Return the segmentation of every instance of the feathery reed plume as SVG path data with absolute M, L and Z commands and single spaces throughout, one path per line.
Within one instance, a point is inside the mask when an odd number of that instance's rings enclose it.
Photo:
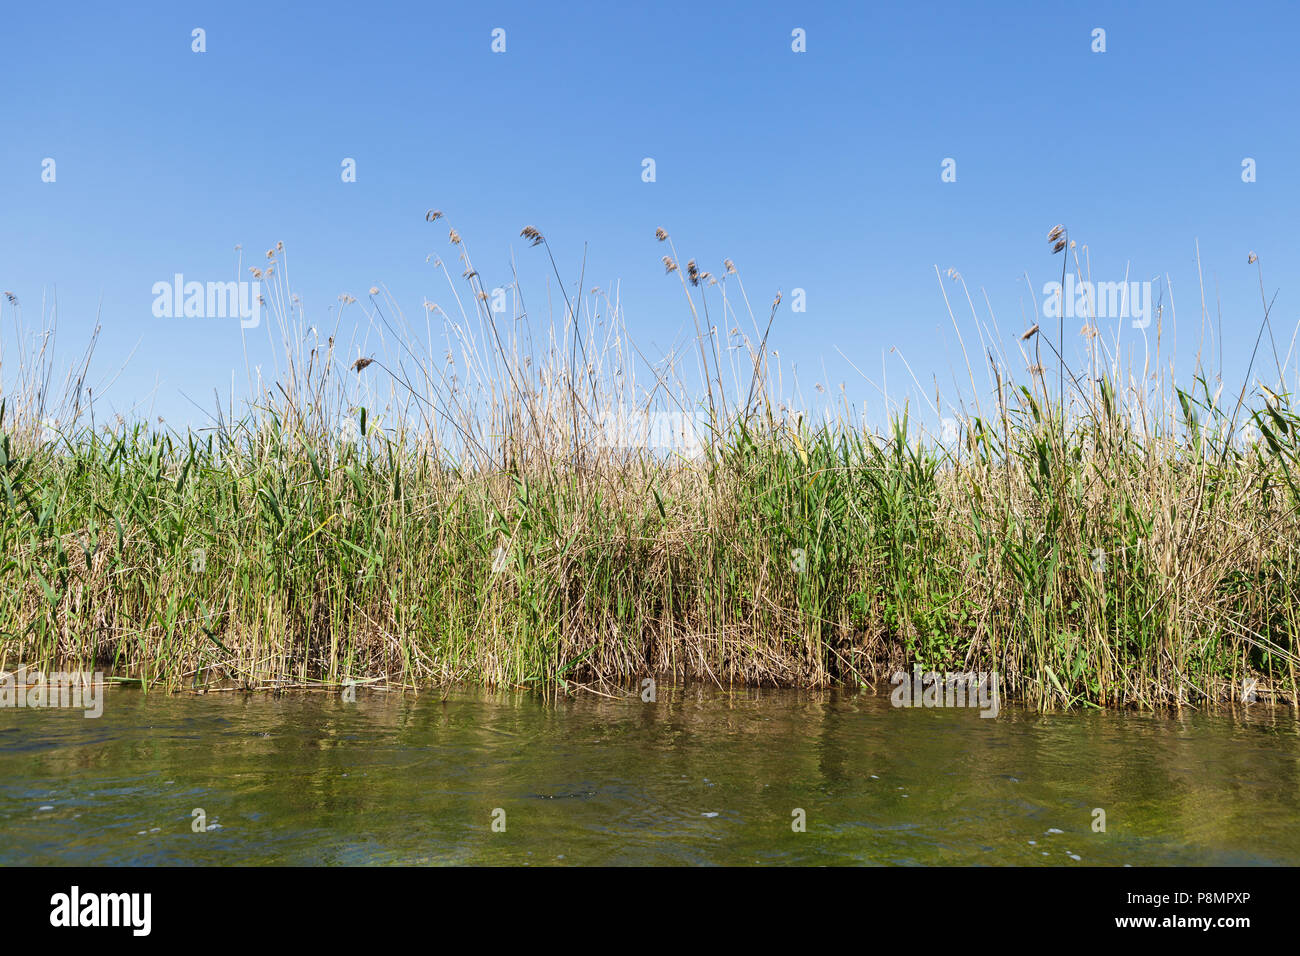
M 1058 309 L 1058 338 L 1056 347 L 1058 362 L 1058 397 L 1059 407 L 1058 411 L 1061 421 L 1062 442 L 1064 442 L 1065 426 L 1065 412 L 1064 372 L 1065 364 L 1064 323 L 1065 308 L 1064 303 L 1065 272 L 1069 257 L 1063 257 L 1062 272 L 1058 294 L 1062 300 Z M 1064 225 L 1058 224 L 1048 233 L 1048 242 L 1052 244 L 1052 254 L 1062 253 L 1067 247 L 1068 231 Z
M 1066 247 L 1066 243 L 1063 238 L 1065 230 L 1063 225 L 1058 224 L 1049 232 L 1047 240 L 1050 244 L 1053 244 L 1053 254 L 1063 251 Z

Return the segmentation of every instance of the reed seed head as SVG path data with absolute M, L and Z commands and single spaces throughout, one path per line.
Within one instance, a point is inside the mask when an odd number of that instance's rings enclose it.
M 1059 253 L 1065 249 L 1067 244 L 1066 240 L 1067 232 L 1063 225 L 1057 224 L 1048 234 L 1047 241 L 1053 245 L 1053 254 Z M 1068 244 L 1073 247 L 1073 241 Z

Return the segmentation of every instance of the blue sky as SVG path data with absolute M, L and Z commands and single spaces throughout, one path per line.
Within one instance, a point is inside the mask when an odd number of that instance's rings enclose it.
M 1180 369 L 1189 370 L 1201 327 L 1196 242 L 1212 317 L 1222 308 L 1225 378 L 1238 387 L 1261 319 L 1259 277 L 1246 255 L 1258 252 L 1283 353 L 1297 322 L 1297 67 L 1293 45 L 1300 19 L 1293 4 L 765 4 L 316 3 L 308 15 L 286 4 L 7 4 L 0 16 L 6 51 L 0 102 L 0 287 L 18 296 L 26 324 L 39 323 L 42 298 L 57 292 L 61 351 L 78 354 L 98 317 L 103 326 L 95 368 L 111 372 L 135 351 L 106 399 L 115 410 L 202 422 L 184 395 L 207 404 L 245 367 L 239 322 L 154 317 L 152 285 L 177 273 L 202 281 L 234 278 L 237 243 L 255 263 L 278 240 L 287 246 L 293 287 L 320 326 L 339 295 L 386 284 L 411 319 L 422 319 L 422 301 L 446 299 L 445 282 L 425 260 L 433 252 L 454 263 L 445 225 L 457 227 L 489 285 L 506 283 L 513 252 L 528 296 L 543 301 L 549 264 L 518 235 L 525 224 L 544 231 L 566 278 L 576 282 L 586 244 L 586 286 L 618 282 L 632 337 L 652 356 L 682 342 L 692 326 L 678 279 L 664 275 L 655 228 L 668 229 L 681 256 L 717 273 L 732 258 L 759 313 L 779 291 L 805 290 L 806 313 L 779 312 L 771 340 L 804 385 L 845 383 L 851 400 L 879 412 L 879 395 L 839 353 L 877 380 L 885 353 L 891 390 L 909 382 L 900 353 L 924 383 L 966 381 L 965 366 L 934 272 L 958 269 L 983 313 L 986 293 L 1008 344 L 1036 317 L 1022 273 L 1029 272 L 1036 298 L 1061 267 L 1045 236 L 1060 221 L 1089 249 L 1094 280 L 1169 278 L 1177 310 Z M 945 279 L 969 347 L 976 335 L 961 290 Z M 1077 362 L 1084 349 L 1074 322 L 1066 352 Z M 356 159 L 356 183 L 340 181 L 343 158 Z M 4 341 L 12 349 L 12 307 L 3 303 Z M 191 52 L 193 28 L 206 30 L 206 53 Z M 792 29 L 806 30 L 807 52 L 792 52 Z M 656 182 L 642 182 L 642 158 L 656 160 Z M 1257 182 L 1242 182 L 1243 158 L 1256 160 Z M 941 182 L 943 159 L 956 160 L 956 182 Z M 44 158 L 56 160 L 56 182 L 41 181 Z M 491 52 L 496 27 L 506 30 L 506 53 Z M 1096 27 L 1106 30 L 1106 52 L 1091 51 Z M 431 207 L 448 217 L 434 226 L 423 219 Z

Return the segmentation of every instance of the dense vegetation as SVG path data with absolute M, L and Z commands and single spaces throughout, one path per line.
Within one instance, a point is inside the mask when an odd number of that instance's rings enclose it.
M 473 273 L 479 335 L 463 334 L 460 377 L 428 371 L 440 363 L 406 345 L 405 361 L 336 361 L 334 341 L 311 343 L 290 310 L 278 323 L 289 348 L 284 370 L 241 420 L 181 434 L 132 422 L 91 426 L 81 412 L 52 430 L 48 397 L 33 387 L 0 405 L 0 640 L 5 666 L 83 665 L 173 688 L 212 684 L 269 687 L 375 679 L 404 684 L 469 680 L 506 684 L 625 683 L 644 676 L 781 684 L 873 683 L 897 668 L 998 671 L 1005 694 L 1048 706 L 1160 705 L 1238 699 L 1251 679 L 1259 699 L 1295 701 L 1300 609 L 1299 422 L 1284 396 L 1265 389 L 1254 411 L 1213 391 L 1202 376 L 1193 391 L 1122 389 L 1112 374 L 1068 381 L 1066 425 L 1051 376 L 1031 367 L 1028 385 L 1013 386 L 999 368 L 990 412 L 963 414 L 954 440 L 929 440 L 901 409 L 884 435 L 842 417 L 816 428 L 773 402 L 766 332 L 755 331 L 729 404 L 711 329 L 701 329 L 702 399 L 689 407 L 659 371 L 650 390 L 623 381 L 627 344 L 571 305 L 540 351 L 525 351 L 519 322 L 504 335 Z M 698 409 L 706 431 L 690 454 L 609 437 L 609 409 L 636 400 L 638 408 Z M 391 398 L 372 414 L 355 393 L 381 375 Z M 712 279 L 690 263 L 683 281 L 693 312 Z

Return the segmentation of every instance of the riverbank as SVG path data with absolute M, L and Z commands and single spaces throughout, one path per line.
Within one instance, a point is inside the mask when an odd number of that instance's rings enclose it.
M 1066 378 L 1065 427 L 1053 377 L 1036 364 L 1021 386 L 998 364 L 993 400 L 955 417 L 938 438 L 913 425 L 905 405 L 882 434 L 844 413 L 816 428 L 777 401 L 767 339 L 781 299 L 740 358 L 720 359 L 713 330 L 700 333 L 701 397 L 692 405 L 660 368 L 649 391 L 627 377 L 635 354 L 622 334 L 567 320 L 534 337 L 520 316 L 507 330 L 471 268 L 478 313 L 454 322 L 462 352 L 439 364 L 400 326 L 420 374 L 393 359 L 343 358 L 290 311 L 276 321 L 287 351 L 281 372 L 239 420 L 217 410 L 212 428 L 179 432 L 135 422 L 95 425 L 77 396 L 65 399 L 65 425 L 49 426 L 49 396 L 19 395 L 0 411 L 0 616 L 4 666 L 99 668 L 170 689 L 224 681 L 248 687 L 377 679 L 407 684 L 464 681 L 506 686 L 637 681 L 648 676 L 754 685 L 871 685 L 900 670 L 998 672 L 1003 696 L 1045 707 L 1159 706 L 1242 699 L 1296 702 L 1300 619 L 1300 500 L 1295 479 L 1300 418 L 1271 390 L 1234 403 L 1198 379 L 1194 390 L 1120 388 L 1102 365 L 1091 379 Z M 682 282 L 693 316 L 708 315 L 694 262 Z
M 1005 694 L 1051 705 L 1152 705 L 1238 698 L 1245 679 L 1260 697 L 1294 701 L 1299 527 L 1285 459 L 1265 447 L 1243 454 L 1213 446 L 1148 449 L 1112 419 L 1073 432 L 1063 448 L 1051 430 L 1026 419 L 1000 433 L 978 422 L 962 461 L 904 440 L 789 428 L 735 432 L 698 460 L 521 464 L 494 472 L 456 471 L 380 432 L 333 445 L 294 440 L 272 420 L 254 431 L 184 442 L 139 427 L 5 456 L 1 527 L 6 663 L 93 666 L 173 687 L 221 677 L 247 683 L 384 678 L 406 683 L 467 679 L 500 685 L 633 679 L 658 675 L 718 682 L 812 686 L 873 682 L 895 669 L 998 671 Z

